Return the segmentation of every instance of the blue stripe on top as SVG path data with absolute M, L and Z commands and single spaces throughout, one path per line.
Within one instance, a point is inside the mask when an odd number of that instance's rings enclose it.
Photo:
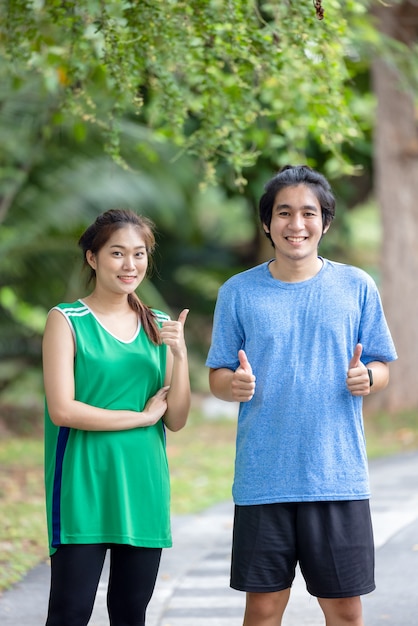
M 55 468 L 53 489 L 52 508 L 52 527 L 53 531 L 52 542 L 52 546 L 56 547 L 61 544 L 61 494 L 62 476 L 63 460 L 68 439 L 70 432 L 70 428 L 66 427 L 60 427 L 57 442 Z

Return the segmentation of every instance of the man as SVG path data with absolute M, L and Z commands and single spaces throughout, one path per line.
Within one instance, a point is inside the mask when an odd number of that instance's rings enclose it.
M 280 626 L 298 562 L 309 592 L 318 598 L 327 626 L 363 626 L 361 596 L 374 590 L 374 549 L 369 503 L 369 483 L 362 414 L 362 398 L 387 386 L 389 378 L 388 363 L 397 358 L 374 280 L 360 269 L 318 257 L 318 246 L 335 215 L 335 200 L 327 179 L 307 166 L 286 166 L 266 184 L 259 206 L 261 224 L 274 249 L 274 259 L 230 278 L 220 289 L 215 311 L 212 343 L 207 360 L 212 394 L 225 401 L 240 401 L 233 493 L 235 508 L 231 573 L 231 587 L 247 592 L 244 626 Z

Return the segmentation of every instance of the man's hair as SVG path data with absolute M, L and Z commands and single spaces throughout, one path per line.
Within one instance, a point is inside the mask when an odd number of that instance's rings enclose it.
M 261 222 L 269 228 L 271 223 L 273 206 L 277 193 L 283 189 L 290 186 L 305 185 L 310 188 L 315 195 L 321 207 L 323 226 L 323 230 L 331 223 L 335 215 L 335 199 L 330 185 L 327 180 L 323 175 L 306 165 L 293 166 L 291 165 L 286 165 L 271 179 L 267 182 L 264 188 L 264 193 L 260 199 L 259 206 L 259 214 Z M 271 240 L 270 232 L 265 235 Z

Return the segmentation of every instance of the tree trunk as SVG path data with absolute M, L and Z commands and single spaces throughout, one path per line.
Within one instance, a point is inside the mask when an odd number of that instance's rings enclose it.
M 392 412 L 418 408 L 418 167 L 418 136 L 416 111 L 412 96 L 402 87 L 397 70 L 382 59 L 375 59 L 372 69 L 374 91 L 377 98 L 377 117 L 374 142 L 374 180 L 376 196 L 381 211 L 383 231 L 383 239 L 381 253 L 381 283 L 380 287 L 387 319 L 397 348 L 399 360 L 391 366 L 391 379 L 388 388 L 382 393 L 370 398 L 368 405 L 374 409 L 384 408 Z M 382 3 L 375 3 L 374 14 L 379 22 L 379 31 L 410 46 L 417 41 L 418 25 L 418 8 L 417 3 L 405 1 L 392 6 Z

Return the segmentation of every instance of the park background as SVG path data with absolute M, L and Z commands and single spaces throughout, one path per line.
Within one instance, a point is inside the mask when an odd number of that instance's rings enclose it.
M 324 1 L 176 0 L 134 2 L 114 0 L 3 0 L 0 9 L 0 593 L 47 555 L 43 497 L 42 459 L 43 397 L 41 363 L 41 341 L 47 311 L 58 302 L 71 301 L 87 293 L 77 241 L 86 226 L 105 209 L 125 206 L 150 217 L 158 226 L 154 273 L 138 293 L 146 303 L 175 315 L 186 306 L 190 311 L 186 327 L 194 401 L 188 425 L 182 432 L 168 435 L 174 514 L 194 513 L 230 496 L 233 467 L 236 406 L 211 402 L 204 363 L 210 340 L 212 315 L 218 288 L 230 275 L 272 257 L 272 250 L 258 224 L 257 203 L 265 182 L 285 163 L 307 163 L 323 172 L 330 180 L 337 198 L 337 217 L 319 250 L 322 255 L 365 268 L 377 281 L 400 358 L 392 367 L 389 389 L 365 402 L 368 450 L 371 457 L 418 447 L 418 300 L 416 296 L 418 271 L 418 90 L 418 5 L 412 0 Z

